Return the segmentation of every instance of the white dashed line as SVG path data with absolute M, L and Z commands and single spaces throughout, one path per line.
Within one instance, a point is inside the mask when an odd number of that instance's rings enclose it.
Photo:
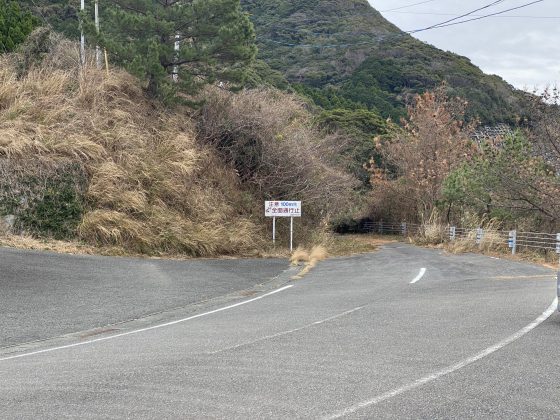
M 414 284 L 420 280 L 425 274 L 426 272 L 426 268 L 421 268 L 420 272 L 419 273 L 410 283 L 410 284 Z
M 374 405 L 426 384 L 446 375 L 453 373 L 492 354 L 519 339 L 537 327 L 549 318 L 555 312 L 558 305 L 558 297 L 546 311 L 533 322 L 509 337 L 469 358 L 463 360 L 453 365 L 449 366 L 430 375 L 426 376 L 406 385 L 389 391 L 362 402 L 324 418 L 332 420 L 350 415 L 361 409 Z
M 278 337 L 300 331 L 314 326 L 319 325 L 338 318 L 348 315 L 361 309 L 363 309 L 363 306 L 355 308 L 325 319 L 308 324 L 298 328 L 285 331 L 266 336 L 250 341 L 245 342 L 240 344 L 224 348 L 214 351 L 205 354 L 217 354 L 225 351 L 232 350 L 260 342 L 266 340 Z
M 122 337 L 148 331 L 166 327 L 181 323 L 231 309 L 243 305 L 256 301 L 291 288 L 294 285 L 289 285 L 254 298 L 214 310 L 177 320 L 140 329 L 130 331 L 110 336 L 81 342 L 62 346 L 45 349 L 11 356 L 0 358 L 0 362 L 20 358 L 46 353 L 54 352 L 60 350 L 93 344 L 99 342 L 111 340 Z

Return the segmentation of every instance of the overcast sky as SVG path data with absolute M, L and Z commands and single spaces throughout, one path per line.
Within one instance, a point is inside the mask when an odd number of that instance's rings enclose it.
M 505 13 L 500 17 L 492 17 L 462 24 L 418 33 L 414 36 L 439 48 L 465 56 L 487 73 L 499 75 L 514 86 L 531 90 L 535 87 L 543 87 L 548 84 L 560 84 L 560 0 L 544 0 L 538 3 L 517 10 Z M 469 12 L 494 2 L 494 0 L 367 0 L 387 19 L 403 30 L 408 31 L 427 27 Z M 535 0 L 502 0 L 500 4 L 477 12 L 476 16 L 492 13 L 530 3 Z M 400 8 L 416 3 L 424 3 L 410 7 Z

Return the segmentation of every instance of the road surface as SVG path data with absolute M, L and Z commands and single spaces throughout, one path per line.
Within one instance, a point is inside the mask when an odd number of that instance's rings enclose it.
M 244 262 L 248 275 L 212 261 L 171 263 L 169 275 L 165 264 L 150 272 L 151 261 L 125 260 L 116 277 L 113 272 L 119 261 L 93 258 L 94 263 L 106 267 L 89 280 L 86 267 L 93 260 L 67 257 L 74 269 L 45 268 L 45 255 L 0 250 L 2 302 L 15 309 L 0 309 L 2 317 L 16 316 L 0 339 L 10 344 L 0 350 L 0 418 L 152 419 L 205 418 L 352 418 L 521 418 L 560 419 L 560 318 L 553 308 L 556 291 L 553 271 L 539 266 L 476 255 L 450 256 L 438 251 L 391 243 L 373 254 L 323 261 L 301 280 L 289 281 L 294 272 L 284 272 L 281 261 Z M 190 279 L 201 279 L 198 269 L 210 277 L 215 268 L 235 286 L 229 290 L 220 282 L 209 284 L 216 293 L 200 302 L 195 294 L 179 302 L 183 292 L 187 293 Z M 81 309 L 70 302 L 75 295 L 97 302 L 103 317 L 96 312 L 88 312 L 73 325 L 67 318 Z M 41 318 L 32 309 L 30 322 L 21 308 L 22 300 L 33 297 L 34 304 L 56 305 Z M 34 278 L 44 271 L 61 280 L 41 289 Z M 108 290 L 104 298 L 83 297 L 98 288 L 90 283 L 102 282 Z M 139 297 L 157 273 L 169 283 L 154 283 L 149 297 Z M 141 317 L 131 309 L 155 300 L 156 304 Z M 135 304 L 118 305 L 122 293 Z M 20 256 L 27 264 L 13 264 Z M 57 308 L 68 303 L 70 309 Z

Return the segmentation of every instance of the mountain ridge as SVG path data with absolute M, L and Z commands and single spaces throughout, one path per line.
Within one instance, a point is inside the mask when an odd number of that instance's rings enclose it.
M 388 117 L 398 118 L 404 114 L 405 107 L 411 95 L 432 89 L 445 82 L 448 86 L 449 95 L 464 97 L 471 105 L 467 114 L 467 119 L 479 119 L 484 124 L 507 123 L 514 126 L 523 113 L 523 94 L 498 76 L 485 74 L 466 57 L 442 50 L 418 40 L 404 32 L 388 21 L 365 0 L 312 0 L 305 2 L 290 0 L 241 0 L 241 4 L 250 15 L 256 30 L 259 55 L 273 70 L 281 72 L 291 84 L 302 86 L 299 90 L 315 100 L 317 95 L 335 96 Z M 323 101 L 322 107 L 337 108 Z

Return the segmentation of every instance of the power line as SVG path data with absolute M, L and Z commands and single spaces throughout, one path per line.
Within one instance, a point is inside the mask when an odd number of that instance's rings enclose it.
M 490 17 L 497 16 L 510 11 L 516 10 L 530 6 L 544 1 L 545 0 L 536 0 L 529 3 L 524 4 L 519 6 L 504 10 L 490 14 L 484 15 L 479 17 L 468 19 L 462 21 L 443 24 L 434 25 L 434 26 L 422 29 L 410 31 L 406 31 L 410 34 L 428 30 L 430 29 L 434 29 L 446 27 L 479 20 Z
M 497 5 L 503 2 L 505 0 L 496 0 L 491 3 L 484 6 L 476 9 L 464 14 L 455 17 L 447 20 L 443 22 L 424 28 L 412 31 L 409 31 L 409 33 L 412 33 L 424 31 L 438 27 L 444 26 L 459 19 L 470 16 L 475 13 L 480 11 Z
M 546 16 L 524 15 L 499 15 L 495 16 L 489 16 L 487 17 L 508 18 L 515 18 L 536 19 L 560 19 L 560 16 Z M 394 13 L 404 14 L 421 15 L 445 16 L 457 16 L 456 14 L 450 13 L 425 12 L 419 12 L 395 11 Z M 474 14 L 470 16 L 477 17 L 484 17 L 487 15 L 474 15 Z
M 490 17 L 500 16 L 507 12 L 524 8 L 537 3 L 543 2 L 545 0 L 536 0 L 525 4 L 493 13 L 484 15 L 480 15 L 471 19 L 454 22 L 455 19 L 449 20 L 444 23 L 433 25 L 427 28 L 414 30 L 396 34 L 377 35 L 377 39 L 357 42 L 353 42 L 341 44 L 304 44 L 288 43 L 271 39 L 265 40 L 273 43 L 288 47 L 313 48 L 340 48 L 361 45 L 375 44 L 391 38 L 396 38 L 410 36 L 410 34 L 444 27 L 457 25 Z M 463 17 L 470 16 L 477 11 L 493 6 L 506 0 L 500 0 L 461 16 Z M 311 33 L 318 35 L 325 35 L 320 33 Z M 363 35 L 373 35 L 368 32 Z
M 403 6 L 385 10 L 381 10 L 380 12 L 385 12 L 394 11 L 402 9 L 424 4 L 432 2 L 437 0 L 428 0 L 420 2 L 419 2 Z

